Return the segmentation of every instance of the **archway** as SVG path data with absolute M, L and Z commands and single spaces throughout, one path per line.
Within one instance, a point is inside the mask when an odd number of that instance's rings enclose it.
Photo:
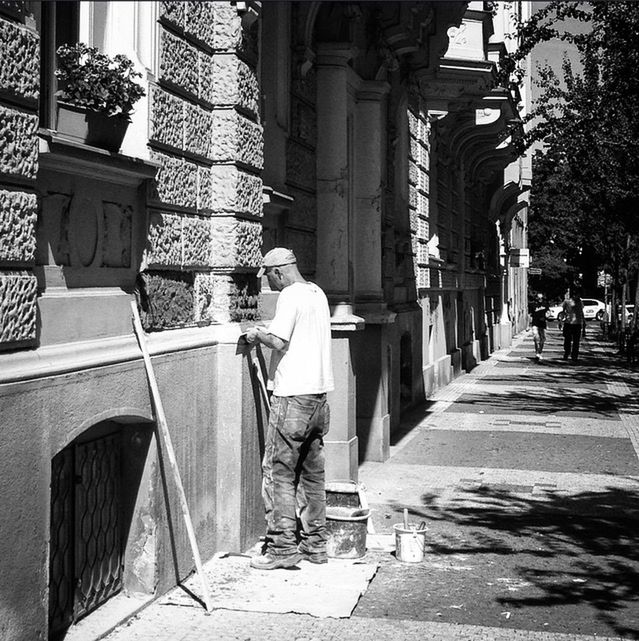
M 153 573 L 145 564 L 154 566 L 156 560 L 136 558 L 133 543 L 140 534 L 136 529 L 141 510 L 147 509 L 151 501 L 150 483 L 142 484 L 153 435 L 152 423 L 104 420 L 87 429 L 53 457 L 51 466 L 49 573 L 49 641 L 62 639 L 69 627 L 88 615 L 123 590 L 152 593 L 154 589 L 154 579 L 148 580 Z

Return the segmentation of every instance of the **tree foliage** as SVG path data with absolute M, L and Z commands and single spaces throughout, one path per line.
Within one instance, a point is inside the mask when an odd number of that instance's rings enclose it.
M 522 78 L 524 65 L 536 46 L 545 41 L 557 39 L 575 48 L 579 57 L 579 69 L 574 68 L 567 56 L 558 75 L 549 65 L 538 69 L 541 97 L 527 117 L 527 131 L 519 142 L 522 151 L 536 145 L 541 147 L 534 160 L 529 232 L 533 259 L 545 261 L 546 271 L 563 263 L 566 278 L 593 268 L 607 269 L 621 286 L 637 270 L 639 221 L 639 2 L 563 2 L 553 1 L 536 13 L 527 22 L 518 24 L 519 45 L 516 52 L 502 59 L 503 73 Z M 578 33 L 564 28 L 566 18 L 590 27 Z

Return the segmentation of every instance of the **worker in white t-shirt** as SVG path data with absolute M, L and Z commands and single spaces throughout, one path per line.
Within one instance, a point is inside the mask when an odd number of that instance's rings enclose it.
M 324 446 L 323 438 L 328 431 L 330 415 L 326 394 L 334 388 L 331 357 L 330 311 L 325 294 L 316 284 L 306 281 L 298 270 L 296 258 L 291 250 L 277 247 L 271 250 L 264 257 L 258 278 L 266 274 L 271 289 L 279 292 L 275 315 L 268 328 L 255 327 L 248 330 L 246 336 L 248 343 L 261 343 L 273 350 L 268 384 L 272 391 L 270 415 L 263 462 L 263 497 L 266 511 L 267 533 L 263 554 L 251 560 L 251 567 L 267 570 L 295 565 L 303 559 L 316 563 L 327 563 L 326 544 L 326 508 Z M 296 507 L 302 524 L 298 542 Z

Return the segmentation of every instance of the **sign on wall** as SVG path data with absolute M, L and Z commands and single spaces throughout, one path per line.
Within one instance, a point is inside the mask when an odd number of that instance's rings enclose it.
M 529 267 L 530 263 L 529 248 L 511 248 L 509 254 L 509 265 L 512 267 Z

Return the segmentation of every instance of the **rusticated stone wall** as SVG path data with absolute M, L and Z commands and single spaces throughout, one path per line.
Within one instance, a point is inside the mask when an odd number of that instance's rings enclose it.
M 254 271 L 259 266 L 261 241 L 263 142 L 262 128 L 259 122 L 259 87 L 256 74 L 257 54 L 256 28 L 243 27 L 239 10 L 229 2 L 165 1 L 160 4 L 159 72 L 156 84 L 150 90 L 150 143 L 152 157 L 160 167 L 150 198 L 147 268 L 142 280 L 148 301 L 146 323 L 147 329 L 160 329 L 195 323 L 224 322 L 254 317 L 257 305 Z
M 36 31 L 25 24 L 25 7 L 23 2 L 0 3 L 0 317 L 0 350 L 32 346 L 37 339 L 36 314 L 37 287 L 33 269 L 35 261 L 35 236 L 37 213 L 36 197 L 33 190 L 38 166 L 37 113 L 39 86 L 39 41 Z

